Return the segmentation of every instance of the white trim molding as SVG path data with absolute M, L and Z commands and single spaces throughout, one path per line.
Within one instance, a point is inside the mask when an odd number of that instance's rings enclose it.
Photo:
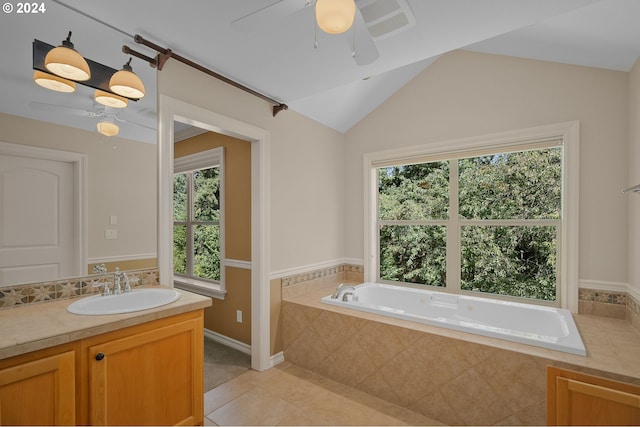
M 345 264 L 356 265 L 364 265 L 363 260 L 357 259 L 342 258 L 340 259 L 329 261 L 311 264 L 303 266 L 275 271 L 270 273 L 270 280 L 279 279 L 286 277 L 293 276 L 327 268 L 338 267 Z
M 247 344 L 216 332 L 205 328 L 204 333 L 205 337 L 210 339 L 221 344 L 239 351 L 247 355 L 251 355 L 251 346 Z
M 230 267 L 244 269 L 248 269 L 248 270 L 252 269 L 252 265 L 251 261 L 248 261 L 232 259 L 225 258 L 223 261 L 224 266 L 226 267 Z
M 594 280 L 585 280 L 581 279 L 578 284 L 580 289 L 588 289 L 608 291 L 621 292 L 625 292 L 632 293 L 630 288 L 628 284 L 623 282 L 598 281 Z
M 81 276 L 85 274 L 88 262 L 88 154 L 74 152 L 0 141 L 0 154 L 11 156 L 26 157 L 38 159 L 72 163 L 74 173 L 74 221 L 73 238 L 74 242 L 73 267 L 74 275 Z
M 88 259 L 88 264 L 95 264 L 117 262 L 132 261 L 144 259 L 153 259 L 157 258 L 157 254 L 155 253 L 136 254 L 115 256 L 99 257 L 92 258 Z
M 158 256 L 159 275 L 161 283 L 170 283 L 173 274 L 172 223 L 173 212 L 172 207 L 174 120 L 214 132 L 234 137 L 251 142 L 251 338 L 252 369 L 260 371 L 270 368 L 270 293 L 268 269 L 270 262 L 270 199 L 269 195 L 270 183 L 269 159 L 270 147 L 270 135 L 269 131 L 163 94 L 158 95 L 158 126 L 159 132 L 158 155 Z
M 467 154 L 474 151 L 537 144 L 553 140 L 561 140 L 563 146 L 564 166 L 567 173 L 563 173 L 563 210 L 561 226 L 562 237 L 560 275 L 558 293 L 561 305 L 576 314 L 578 310 L 579 233 L 579 120 L 555 124 L 445 141 L 438 141 L 417 146 L 367 153 L 363 155 L 364 210 L 364 281 L 375 281 L 378 276 L 376 226 L 377 222 L 376 213 L 377 181 L 376 168 L 385 165 L 423 162 L 427 159 L 443 159 L 463 153 Z

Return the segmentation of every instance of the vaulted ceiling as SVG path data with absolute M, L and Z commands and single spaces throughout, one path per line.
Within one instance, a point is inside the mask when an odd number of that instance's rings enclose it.
M 616 70 L 629 71 L 640 55 L 640 0 L 358 0 L 357 36 L 369 39 L 356 38 L 354 61 L 353 31 L 338 35 L 329 35 L 316 29 L 313 6 L 305 7 L 306 0 L 136 0 L 44 0 L 45 12 L 35 14 L 3 13 L 0 17 L 0 42 L 5 59 L 0 64 L 0 112 L 94 130 L 96 121 L 92 91 L 82 88 L 72 94 L 55 93 L 36 86 L 32 80 L 31 44 L 34 38 L 57 46 L 70 30 L 75 47 L 83 56 L 114 68 L 120 68 L 129 58 L 120 51 L 123 44 L 152 57 L 155 52 L 135 43 L 132 36 L 138 34 L 187 58 L 282 102 L 294 110 L 341 132 L 345 132 L 448 50 L 462 49 Z M 154 143 L 156 139 L 156 70 L 135 57 L 131 65 L 147 86 L 148 96 L 119 113 L 122 137 Z M 400 12 L 404 15 L 397 26 L 387 19 Z M 358 55 L 369 54 L 372 47 L 376 56 L 359 61 Z

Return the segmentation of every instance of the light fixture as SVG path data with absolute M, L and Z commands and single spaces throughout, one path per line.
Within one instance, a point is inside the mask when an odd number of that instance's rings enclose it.
M 76 86 L 75 82 L 68 80 L 62 78 L 55 75 L 36 70 L 34 73 L 34 82 L 40 86 L 55 91 L 68 93 L 76 91 Z
M 315 12 L 318 26 L 325 32 L 331 34 L 340 34 L 346 31 L 352 26 L 355 17 L 356 7 L 354 0 L 316 0 Z
M 113 74 L 109 82 L 109 87 L 111 91 L 117 94 L 128 98 L 137 99 L 142 98 L 145 94 L 145 89 L 143 83 L 139 77 L 132 71 L 132 67 L 130 65 L 131 57 L 128 62 L 124 64 L 123 69 Z
M 85 81 L 90 79 L 91 75 L 90 69 L 87 62 L 74 48 L 74 46 L 70 39 L 72 33 L 70 30 L 67 39 L 62 41 L 62 45 L 50 50 L 46 55 L 44 64 L 46 69 L 58 76 L 68 79 L 78 81 Z
M 97 129 L 100 134 L 104 135 L 109 137 L 118 135 L 119 131 L 119 128 L 117 124 L 115 124 L 113 117 L 106 117 L 102 119 L 97 123 Z
M 111 93 L 96 89 L 94 96 L 94 100 L 99 103 L 105 106 L 115 108 L 125 108 L 128 104 L 128 100 L 125 98 Z

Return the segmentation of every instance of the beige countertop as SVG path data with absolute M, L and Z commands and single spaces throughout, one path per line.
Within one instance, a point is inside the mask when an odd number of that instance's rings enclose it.
M 78 315 L 69 313 L 65 308 L 78 299 L 66 299 L 27 305 L 22 307 L 4 309 L 0 310 L 0 360 L 14 356 L 70 342 L 100 334 L 211 306 L 211 298 L 177 289 L 182 295 L 178 300 L 170 304 L 151 309 L 129 313 L 105 315 Z
M 337 283 L 327 283 L 295 296 L 289 296 L 283 300 L 352 316 L 356 316 L 370 320 L 476 343 L 544 358 L 563 363 L 625 377 L 620 379 L 640 384 L 640 334 L 627 321 L 597 316 L 581 315 L 573 315 L 587 351 L 587 356 L 581 356 L 535 346 L 529 345 L 428 325 L 321 303 L 320 298 L 334 293 Z

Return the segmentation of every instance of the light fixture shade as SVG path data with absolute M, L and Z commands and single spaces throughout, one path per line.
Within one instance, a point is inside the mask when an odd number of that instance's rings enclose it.
M 128 106 L 128 101 L 126 98 L 97 89 L 94 94 L 94 100 L 99 103 L 105 106 L 115 108 L 124 108 Z
M 79 81 L 85 81 L 90 79 L 91 75 L 90 69 L 87 62 L 78 52 L 73 49 L 73 43 L 70 42 L 71 32 L 70 31 L 67 39 L 62 42 L 62 45 L 52 49 L 48 52 L 45 58 L 45 68 L 51 72 L 61 77 L 72 80 Z
M 103 119 L 97 123 L 97 129 L 100 134 L 107 136 L 116 136 L 119 132 L 119 128 L 114 122 L 107 119 Z
M 316 4 L 315 8 L 317 25 L 325 32 L 331 34 L 339 34 L 345 32 L 352 26 L 355 17 L 356 7 L 354 0 L 316 0 Z
M 142 98 L 145 94 L 145 90 L 144 85 L 140 78 L 133 72 L 130 65 L 131 59 L 123 67 L 123 69 L 113 74 L 109 83 L 109 87 L 111 91 L 117 94 L 128 98 L 137 99 Z
M 50 74 L 40 71 L 34 71 L 34 82 L 40 86 L 52 90 L 60 92 L 68 93 L 76 91 L 76 86 L 75 82 L 64 79 L 55 75 Z

